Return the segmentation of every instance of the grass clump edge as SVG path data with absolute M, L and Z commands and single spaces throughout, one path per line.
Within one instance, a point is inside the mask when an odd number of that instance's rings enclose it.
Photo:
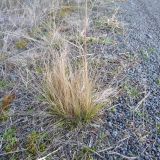
M 85 61 L 83 64 L 80 68 L 74 68 L 66 54 L 63 54 L 59 56 L 54 60 L 54 63 L 45 64 L 44 74 L 43 78 L 42 93 L 45 98 L 49 104 L 50 106 L 49 113 L 55 115 L 59 117 L 65 121 L 65 124 L 71 124 L 75 126 L 79 124 L 84 124 L 89 122 L 99 113 L 102 108 L 104 104 L 98 102 L 97 104 L 96 98 L 94 93 L 95 91 L 95 86 L 94 82 L 90 78 L 88 74 L 88 68 L 86 71 L 85 66 L 87 65 Z

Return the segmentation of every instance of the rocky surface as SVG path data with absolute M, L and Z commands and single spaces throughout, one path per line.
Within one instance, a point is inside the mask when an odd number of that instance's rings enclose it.
M 123 37 L 126 40 L 125 47 L 126 48 L 140 59 L 140 63 L 136 66 L 128 70 L 128 77 L 129 81 L 137 85 L 143 86 L 143 88 L 145 95 L 149 94 L 145 99 L 141 106 L 138 105 L 139 114 L 139 118 L 133 118 L 133 121 L 136 125 L 135 131 L 140 124 L 140 129 L 138 134 L 142 134 L 147 131 L 148 133 L 144 145 L 139 139 L 132 137 L 130 142 L 131 146 L 129 150 L 124 152 L 128 153 L 132 150 L 135 154 L 139 155 L 139 159 L 159 159 L 160 155 L 160 135 L 159 131 L 160 119 L 160 86 L 159 84 L 160 74 L 160 15 L 159 8 L 160 10 L 160 1 L 156 0 L 129 0 L 124 3 L 119 3 L 118 5 L 123 12 L 119 16 L 120 21 L 123 21 L 127 30 L 127 35 Z M 128 108 L 130 106 L 134 110 L 136 107 L 136 112 L 132 112 L 133 114 L 137 114 L 137 103 L 134 101 L 130 101 L 128 105 L 126 106 L 127 100 L 122 98 L 119 105 L 117 109 L 122 111 L 124 107 Z M 131 116 L 127 111 L 123 111 L 129 121 Z M 119 120 L 121 124 L 122 120 Z M 141 127 L 140 122 L 143 125 Z M 132 132 L 133 134 L 137 132 Z

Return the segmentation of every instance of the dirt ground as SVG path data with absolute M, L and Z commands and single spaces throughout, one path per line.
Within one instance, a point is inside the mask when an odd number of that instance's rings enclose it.
M 118 87 L 118 93 L 110 102 L 106 107 L 101 115 L 88 125 L 68 130 L 51 115 L 46 114 L 46 109 L 47 105 L 43 98 L 32 86 L 33 82 L 28 76 L 26 68 L 41 76 L 41 65 L 35 68 L 30 62 L 35 58 L 47 53 L 52 37 L 56 37 L 53 42 L 55 49 L 59 48 L 59 35 L 65 34 L 67 41 L 81 43 L 82 39 L 77 39 L 77 32 L 81 34 L 82 28 L 84 11 L 82 6 L 77 9 L 64 6 L 58 10 L 60 22 L 56 20 L 56 24 L 59 28 L 60 34 L 52 35 L 50 28 L 45 29 L 47 17 L 52 15 L 52 8 L 50 4 L 50 0 L 45 1 L 38 0 L 33 2 L 26 0 L 22 7 L 19 3 L 6 10 L 4 6 L 0 12 L 0 49 L 0 106 L 2 107 L 6 96 L 10 95 L 6 113 L 0 112 L 0 160 L 37 160 L 43 157 L 47 160 L 120 160 L 128 159 L 145 160 L 159 160 L 160 154 L 160 0 L 129 0 L 123 1 L 115 0 L 114 2 L 103 0 L 92 1 L 89 13 L 88 47 L 89 61 L 92 67 L 101 75 L 99 79 L 102 88 L 110 86 Z M 78 51 L 72 46 L 74 53 Z M 82 1 L 77 1 L 81 4 Z

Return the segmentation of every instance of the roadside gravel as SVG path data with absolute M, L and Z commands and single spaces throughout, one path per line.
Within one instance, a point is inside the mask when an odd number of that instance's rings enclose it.
M 131 147 L 126 153 L 133 149 L 135 153 L 139 155 L 139 159 L 146 159 L 150 160 L 155 159 L 157 160 L 160 159 L 160 132 L 159 128 L 160 124 L 160 86 L 159 82 L 160 78 L 160 11 L 160 0 L 129 0 L 124 3 L 118 3 L 119 8 L 122 12 L 119 16 L 120 21 L 124 23 L 127 30 L 127 34 L 122 38 L 126 40 L 125 43 L 125 49 L 129 51 L 135 55 L 141 62 L 133 68 L 128 70 L 128 77 L 129 81 L 143 88 L 145 95 L 148 94 L 146 98 L 144 103 L 138 107 L 139 113 L 139 118 L 133 118 L 135 123 L 135 124 L 139 124 L 142 119 L 141 131 L 137 131 L 139 135 L 147 131 L 149 133 L 146 140 L 144 144 L 138 138 L 134 138 L 131 143 L 132 143 Z M 123 110 L 124 106 L 128 103 L 128 107 L 133 105 L 133 109 L 137 107 L 136 101 L 126 101 L 126 97 L 120 99 L 120 103 L 118 107 L 119 110 Z M 128 115 L 127 110 L 124 115 Z M 136 125 L 135 131 L 138 127 Z M 136 133 L 134 130 L 133 134 Z M 128 118 L 132 116 L 128 116 Z

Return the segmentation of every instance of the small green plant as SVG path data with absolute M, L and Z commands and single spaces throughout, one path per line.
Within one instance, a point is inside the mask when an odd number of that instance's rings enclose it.
M 4 122 L 8 120 L 9 117 L 8 113 L 0 113 L 0 122 Z
M 100 44 L 101 45 L 110 45 L 114 43 L 114 41 L 110 38 L 96 37 L 87 37 L 86 40 L 88 45 Z M 85 40 L 83 37 L 79 37 L 79 40 L 80 44 L 84 44 Z
M 140 94 L 139 90 L 135 87 L 130 85 L 127 85 L 127 83 L 124 87 L 124 88 L 127 92 L 128 95 L 133 98 L 138 98 Z
M 19 159 L 18 155 L 14 155 L 9 159 L 12 160 L 19 160 Z
M 112 39 L 110 38 L 103 38 L 99 37 L 101 38 L 88 37 L 87 42 L 89 44 L 99 44 L 106 45 L 110 45 L 114 43 Z
M 103 17 L 101 18 L 95 22 L 96 29 L 97 28 L 102 30 L 113 31 L 117 33 L 121 33 L 123 30 L 121 23 L 114 17 L 110 18 L 106 17 Z
M 157 124 L 157 132 L 159 136 L 160 134 L 160 124 Z
M 160 86 L 160 77 L 157 81 L 157 85 Z
M 146 117 L 146 113 L 142 112 L 138 110 L 134 112 L 140 117 Z
M 27 112 L 31 114 L 35 111 L 34 110 L 32 106 L 30 106 L 29 105 L 28 110 Z
M 115 112 L 116 114 L 116 108 L 113 106 L 110 111 L 114 114 Z
M 154 48 L 150 48 L 147 50 L 149 54 L 151 54 L 155 52 L 157 50 Z
M 41 102 L 46 101 L 46 98 L 42 95 L 38 95 L 37 98 L 37 100 Z
M 29 42 L 25 39 L 21 39 L 17 41 L 16 44 L 15 44 L 17 49 L 27 49 L 28 43 Z
M 27 141 L 27 148 L 28 152 L 32 154 L 33 155 L 35 155 L 39 152 L 44 152 L 45 151 L 47 146 L 46 145 L 45 143 L 41 142 L 40 143 L 40 139 L 42 136 L 43 135 L 35 131 L 33 131 L 29 136 L 28 134 Z
M 10 83 L 8 81 L 4 80 L 0 80 L 0 89 L 5 89 L 9 87 L 10 85 Z
M 15 128 L 11 128 L 9 129 L 4 133 L 3 138 L 5 142 L 4 150 L 7 152 L 15 151 L 17 147 L 18 143 L 18 141 L 16 137 L 16 129 Z
M 81 150 L 76 156 L 74 159 L 75 160 L 83 160 L 81 159 L 86 160 L 93 160 L 92 154 L 96 151 L 96 148 L 92 148 L 87 146 L 84 146 Z
M 111 45 L 115 43 L 113 40 L 114 39 L 108 38 L 100 38 L 99 40 L 99 44 L 106 45 Z
M 143 48 L 140 52 L 142 56 L 142 57 L 144 60 L 148 60 L 152 53 L 153 54 L 155 52 L 155 48 L 150 48 L 146 50 L 143 50 Z
M 43 71 L 42 67 L 38 66 L 35 68 L 36 73 L 41 74 L 43 73 Z

